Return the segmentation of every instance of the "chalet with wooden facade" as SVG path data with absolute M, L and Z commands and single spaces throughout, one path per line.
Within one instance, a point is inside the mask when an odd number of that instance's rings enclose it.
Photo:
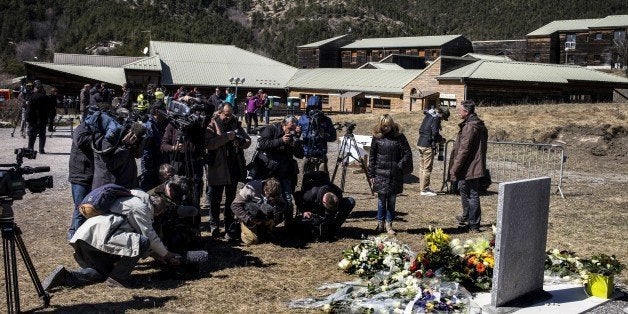
M 457 56 L 461 56 L 474 50 L 470 41 L 461 35 L 444 35 L 442 36 L 395 37 L 393 38 L 372 38 L 362 39 L 341 47 L 340 51 L 343 68 L 357 68 L 368 62 L 378 62 L 392 54 L 408 55 L 422 57 L 427 61 L 436 60 L 440 55 Z
M 628 88 L 628 79 L 626 78 L 575 65 L 563 65 L 508 61 L 478 60 L 472 63 L 437 76 L 438 86 L 443 91 L 447 85 L 450 90 L 456 90 L 463 93 L 463 99 L 471 99 L 481 104 L 491 105 L 550 102 L 612 102 L 615 89 Z
M 614 15 L 598 19 L 561 20 L 552 22 L 526 35 L 526 61 L 531 62 L 565 64 L 573 64 L 585 66 L 594 66 L 605 65 L 619 67 L 626 66 L 626 59 L 621 60 L 620 55 L 617 51 L 618 47 L 617 42 L 626 42 L 626 32 L 628 28 L 628 15 Z
M 297 47 L 298 53 L 298 68 L 338 68 L 342 66 L 340 58 L 339 48 L 353 41 L 352 36 L 350 35 L 342 35 L 336 37 L 300 46 Z

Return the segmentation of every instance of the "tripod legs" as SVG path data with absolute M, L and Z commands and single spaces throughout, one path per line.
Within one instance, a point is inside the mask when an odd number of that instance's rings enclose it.
M 334 183 L 337 172 L 339 166 L 342 166 L 340 181 L 340 188 L 344 191 L 346 176 L 347 168 L 349 164 L 351 158 L 359 162 L 361 169 L 365 176 L 370 189 L 373 194 L 372 186 L 368 174 L 367 168 L 364 159 L 361 155 L 356 141 L 352 134 L 345 134 L 341 143 L 338 150 L 338 156 L 337 160 L 332 177 L 332 181 Z M 356 151 L 357 157 L 353 155 L 351 151 L 352 149 Z
M 44 307 L 48 307 L 50 303 L 50 296 L 43 288 L 40 280 L 36 272 L 21 236 L 21 230 L 12 221 L 9 226 L 2 226 L 3 251 L 5 276 L 5 287 L 7 303 L 7 313 L 16 313 L 20 312 L 20 305 L 18 279 L 17 261 L 15 248 L 16 244 L 37 292 L 38 296 L 44 301 Z

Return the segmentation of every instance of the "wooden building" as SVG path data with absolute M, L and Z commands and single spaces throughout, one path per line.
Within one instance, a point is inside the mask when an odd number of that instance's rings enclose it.
M 628 79 L 626 78 L 575 65 L 564 65 L 544 64 L 525 62 L 485 60 L 478 60 L 472 63 L 440 75 L 436 77 L 441 89 L 448 85 L 464 93 L 462 99 L 471 99 L 482 105 L 498 105 L 524 103 L 559 102 L 612 102 L 615 89 L 628 87 Z
M 526 61 L 533 62 L 563 64 L 572 64 L 586 66 L 612 65 L 625 66 L 625 60 L 619 60 L 616 41 L 626 41 L 626 31 L 628 27 L 628 15 L 614 15 L 599 19 L 560 20 L 549 23 L 526 35 Z
M 461 35 L 445 35 L 443 36 L 396 37 L 392 38 L 372 38 L 362 39 L 341 47 L 340 51 L 343 68 L 357 68 L 368 62 L 378 62 L 393 54 L 402 55 L 418 56 L 426 61 L 436 60 L 440 55 L 457 56 L 461 56 L 474 50 L 470 41 Z
M 353 41 L 351 35 L 342 35 L 336 37 L 300 46 L 297 47 L 298 55 L 298 68 L 338 68 L 342 66 L 340 58 L 339 48 Z

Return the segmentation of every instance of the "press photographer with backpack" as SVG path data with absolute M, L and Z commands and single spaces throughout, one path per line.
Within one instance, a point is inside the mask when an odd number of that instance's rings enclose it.
M 331 119 L 322 112 L 322 99 L 318 96 L 313 96 L 308 99 L 306 113 L 299 118 L 298 123 L 302 132 L 303 144 L 305 161 L 303 167 L 303 171 L 304 175 L 311 171 L 321 170 L 328 173 L 327 143 L 336 141 L 337 137 L 337 133 L 335 128 Z M 320 164 L 324 166 L 320 170 Z
M 81 286 L 104 281 L 111 286 L 123 287 L 130 274 L 139 260 L 153 254 L 155 258 L 167 264 L 176 265 L 181 264 L 181 257 L 177 254 L 170 252 L 162 242 L 153 227 L 154 217 L 159 215 L 165 211 L 168 205 L 168 201 L 163 195 L 150 195 L 140 190 L 127 190 L 119 186 L 112 187 L 108 185 L 92 191 L 86 198 L 80 208 L 81 214 L 88 218 L 78 229 L 70 241 L 74 249 L 74 257 L 80 268 L 76 270 L 69 270 L 62 266 L 58 266 L 42 283 L 45 291 L 60 286 Z M 90 197 L 100 199 L 93 204 L 87 203 Z

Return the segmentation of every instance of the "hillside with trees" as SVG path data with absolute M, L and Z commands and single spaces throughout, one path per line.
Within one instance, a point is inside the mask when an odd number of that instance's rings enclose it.
M 289 1 L 275 0 L 96 0 L 4 0 L 0 5 L 0 72 L 16 75 L 24 72 L 21 61 L 28 60 L 50 61 L 54 52 L 73 53 L 90 53 L 85 49 L 109 41 L 117 41 L 123 45 L 104 52 L 111 55 L 139 55 L 150 39 L 156 40 L 210 43 L 235 45 L 292 65 L 296 65 L 296 46 L 347 33 L 350 29 L 356 38 L 461 34 L 472 40 L 516 39 L 549 22 L 562 19 L 600 18 L 611 14 L 628 14 L 628 4 L 625 0 L 567 1 L 550 2 L 541 0 L 519 1 L 487 0 L 434 1 L 414 0 L 303 0 Z

